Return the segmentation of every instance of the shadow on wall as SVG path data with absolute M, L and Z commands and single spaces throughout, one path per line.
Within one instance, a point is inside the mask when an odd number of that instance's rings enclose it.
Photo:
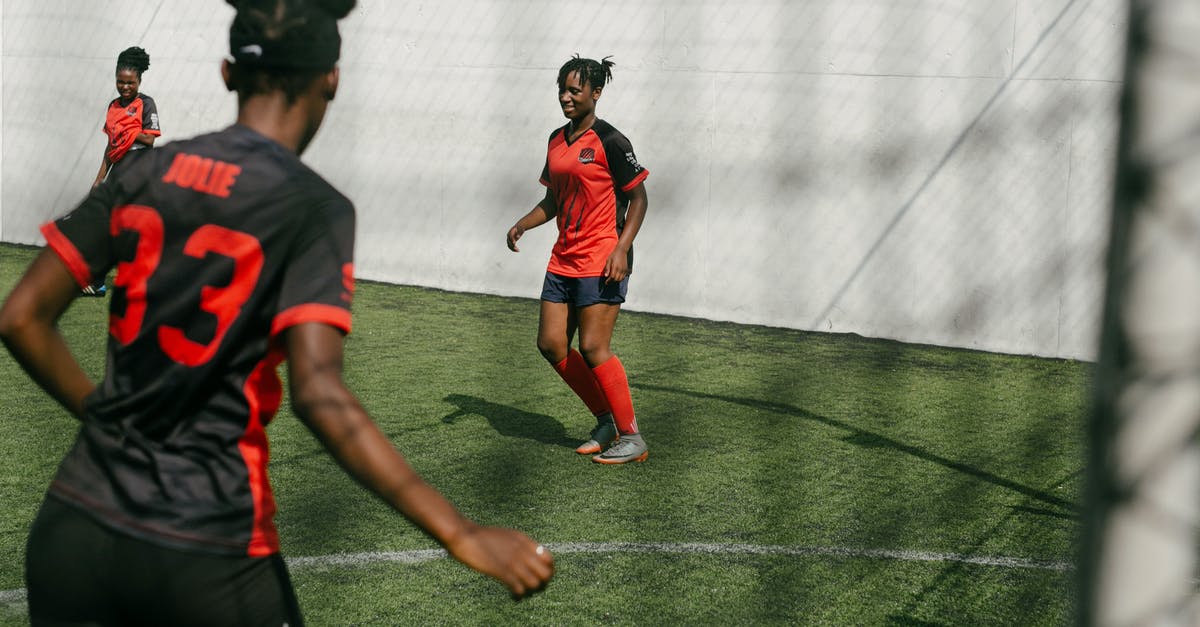
M 796 199 L 794 206 L 777 208 L 779 219 L 761 231 L 757 276 L 785 275 L 779 280 L 737 285 L 740 300 L 779 304 L 780 293 L 795 294 L 793 311 L 808 322 L 799 328 L 846 331 L 910 341 L 1049 355 L 1090 356 L 1095 321 L 1074 311 L 1091 303 L 1064 294 L 1076 282 L 1095 286 L 1100 255 L 1080 248 L 1080 225 L 1072 224 L 1072 204 L 1109 188 L 1106 181 L 1089 180 L 1073 169 L 1074 124 L 1090 109 L 1070 82 L 1056 92 L 1026 78 L 1046 55 L 1053 36 L 1070 27 L 1079 0 L 1068 0 L 1040 30 L 1030 47 L 995 79 L 974 79 L 973 92 L 947 92 L 930 99 L 913 91 L 915 83 L 941 84 L 935 63 L 904 83 L 888 76 L 840 77 L 861 87 L 842 94 L 830 89 L 765 92 L 778 98 L 773 107 L 805 120 L 791 136 L 777 135 L 763 164 L 771 168 L 772 199 Z M 965 118 L 953 135 L 946 135 L 936 110 L 958 106 Z M 789 5 L 776 22 L 784 27 L 797 21 L 805 9 Z M 990 54 L 982 47 L 957 49 L 958 55 Z M 937 33 L 920 33 L 909 40 L 937 42 Z M 989 96 L 975 100 L 989 80 L 995 83 Z M 1083 225 L 1083 233 L 1098 234 L 1096 225 Z M 1067 254 L 1084 257 L 1068 265 Z M 936 155 L 922 148 L 943 146 Z M 840 117 L 832 124 L 831 105 Z M 784 252 L 763 256 L 763 249 Z M 1043 214 L 1027 210 L 1044 206 Z M 930 27 L 907 22 L 909 28 Z M 864 102 L 861 93 L 875 94 Z

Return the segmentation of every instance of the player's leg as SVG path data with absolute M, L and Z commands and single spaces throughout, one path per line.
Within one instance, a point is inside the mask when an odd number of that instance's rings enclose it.
M 643 461 L 648 457 L 646 445 L 637 424 L 626 373 L 622 361 L 611 351 L 611 340 L 620 309 L 626 291 L 627 279 L 618 284 L 608 283 L 598 277 L 592 285 L 591 294 L 586 300 L 579 300 L 579 341 L 580 351 L 589 365 L 609 404 L 619 438 L 617 443 L 592 460 L 601 463 L 625 463 L 631 461 Z
M 567 358 L 573 331 L 573 314 L 567 304 L 568 286 L 562 277 L 547 272 L 544 281 L 540 304 L 537 338 L 537 348 L 544 358 L 552 365 L 559 363 Z
M 112 557 L 112 532 L 98 524 L 85 514 L 53 497 L 46 497 L 31 527 L 26 549 L 25 576 L 30 623 L 33 627 L 58 626 L 112 625 L 118 623 L 116 610 L 110 592 Z
M 303 625 L 303 619 L 283 558 L 277 554 L 264 557 L 224 556 L 181 551 L 146 543 L 130 538 L 125 552 L 127 560 L 135 561 L 144 566 L 143 573 L 159 573 L 156 577 L 133 581 L 131 588 L 141 588 L 139 596 L 127 599 L 128 605 L 137 608 L 141 624 L 184 626 L 226 625 L 243 627 L 288 625 L 294 627 Z
M 588 441 L 577 447 L 576 452 L 582 454 L 595 454 L 617 437 L 607 401 L 591 370 L 580 353 L 570 347 L 578 324 L 576 307 L 568 301 L 571 297 L 575 280 L 547 273 L 542 296 L 538 335 L 538 348 L 543 356 L 560 376 L 584 403 L 597 421 Z
M 264 558 L 218 556 L 167 548 L 108 529 L 75 507 L 47 497 L 31 529 L 26 551 L 26 584 L 31 626 L 49 626 L 170 625 L 180 627 L 218 625 L 302 625 L 302 617 L 283 561 L 278 555 Z

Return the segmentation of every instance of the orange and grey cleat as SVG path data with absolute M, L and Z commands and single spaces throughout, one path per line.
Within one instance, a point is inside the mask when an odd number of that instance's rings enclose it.
M 648 450 L 643 438 L 640 434 L 626 434 L 620 436 L 619 440 L 605 452 L 592 458 L 593 462 L 604 464 L 622 464 L 632 462 L 644 462 L 648 457 Z
M 596 418 L 598 422 L 595 428 L 591 432 L 589 440 L 575 449 L 575 452 L 582 455 L 594 455 L 601 452 L 605 448 L 617 440 L 617 432 L 612 419 L 611 414 L 605 414 Z

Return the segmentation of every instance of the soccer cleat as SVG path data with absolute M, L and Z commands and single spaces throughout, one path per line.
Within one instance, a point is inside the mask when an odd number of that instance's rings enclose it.
M 81 290 L 82 295 L 97 297 L 102 297 L 106 296 L 107 288 L 105 284 L 102 283 L 98 285 L 88 285 Z
M 598 418 L 598 422 L 596 426 L 591 432 L 589 440 L 575 449 L 575 452 L 582 455 L 594 455 L 601 452 L 604 448 L 616 441 L 618 435 L 610 414 L 605 414 Z
M 616 443 L 603 453 L 592 458 L 593 462 L 604 464 L 622 464 L 630 462 L 644 462 L 648 457 L 648 451 L 644 440 L 639 433 L 622 435 Z

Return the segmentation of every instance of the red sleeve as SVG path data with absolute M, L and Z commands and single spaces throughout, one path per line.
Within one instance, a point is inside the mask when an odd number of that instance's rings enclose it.
M 621 187 L 621 191 L 628 192 L 644 181 L 649 176 L 649 171 L 643 168 L 630 182 Z
M 280 289 L 279 303 L 271 323 L 272 337 L 291 326 L 308 322 L 326 323 L 348 334 L 351 330 L 351 306 L 355 287 L 352 262 L 355 224 L 354 208 L 349 201 L 335 192 L 324 191 L 327 195 L 325 200 L 310 208 L 292 246 Z M 314 195 L 321 194 L 323 190 L 313 190 Z
M 352 322 L 350 311 L 340 307 L 317 304 L 306 304 L 296 306 L 277 314 L 272 322 L 271 336 L 275 336 L 290 327 L 309 322 L 317 322 L 332 326 L 347 334 L 351 332 Z
M 41 225 L 40 231 L 50 248 L 64 263 L 77 283 L 82 287 L 91 284 L 96 277 L 103 276 L 114 264 L 109 230 L 110 206 L 112 202 L 112 190 L 110 185 L 101 185 L 91 190 L 88 195 L 74 210 L 52 222 Z
M 70 240 L 66 237 L 53 221 L 42 226 L 40 230 L 47 241 L 48 246 L 60 257 L 76 282 L 81 288 L 91 284 L 90 270 L 83 256 Z

